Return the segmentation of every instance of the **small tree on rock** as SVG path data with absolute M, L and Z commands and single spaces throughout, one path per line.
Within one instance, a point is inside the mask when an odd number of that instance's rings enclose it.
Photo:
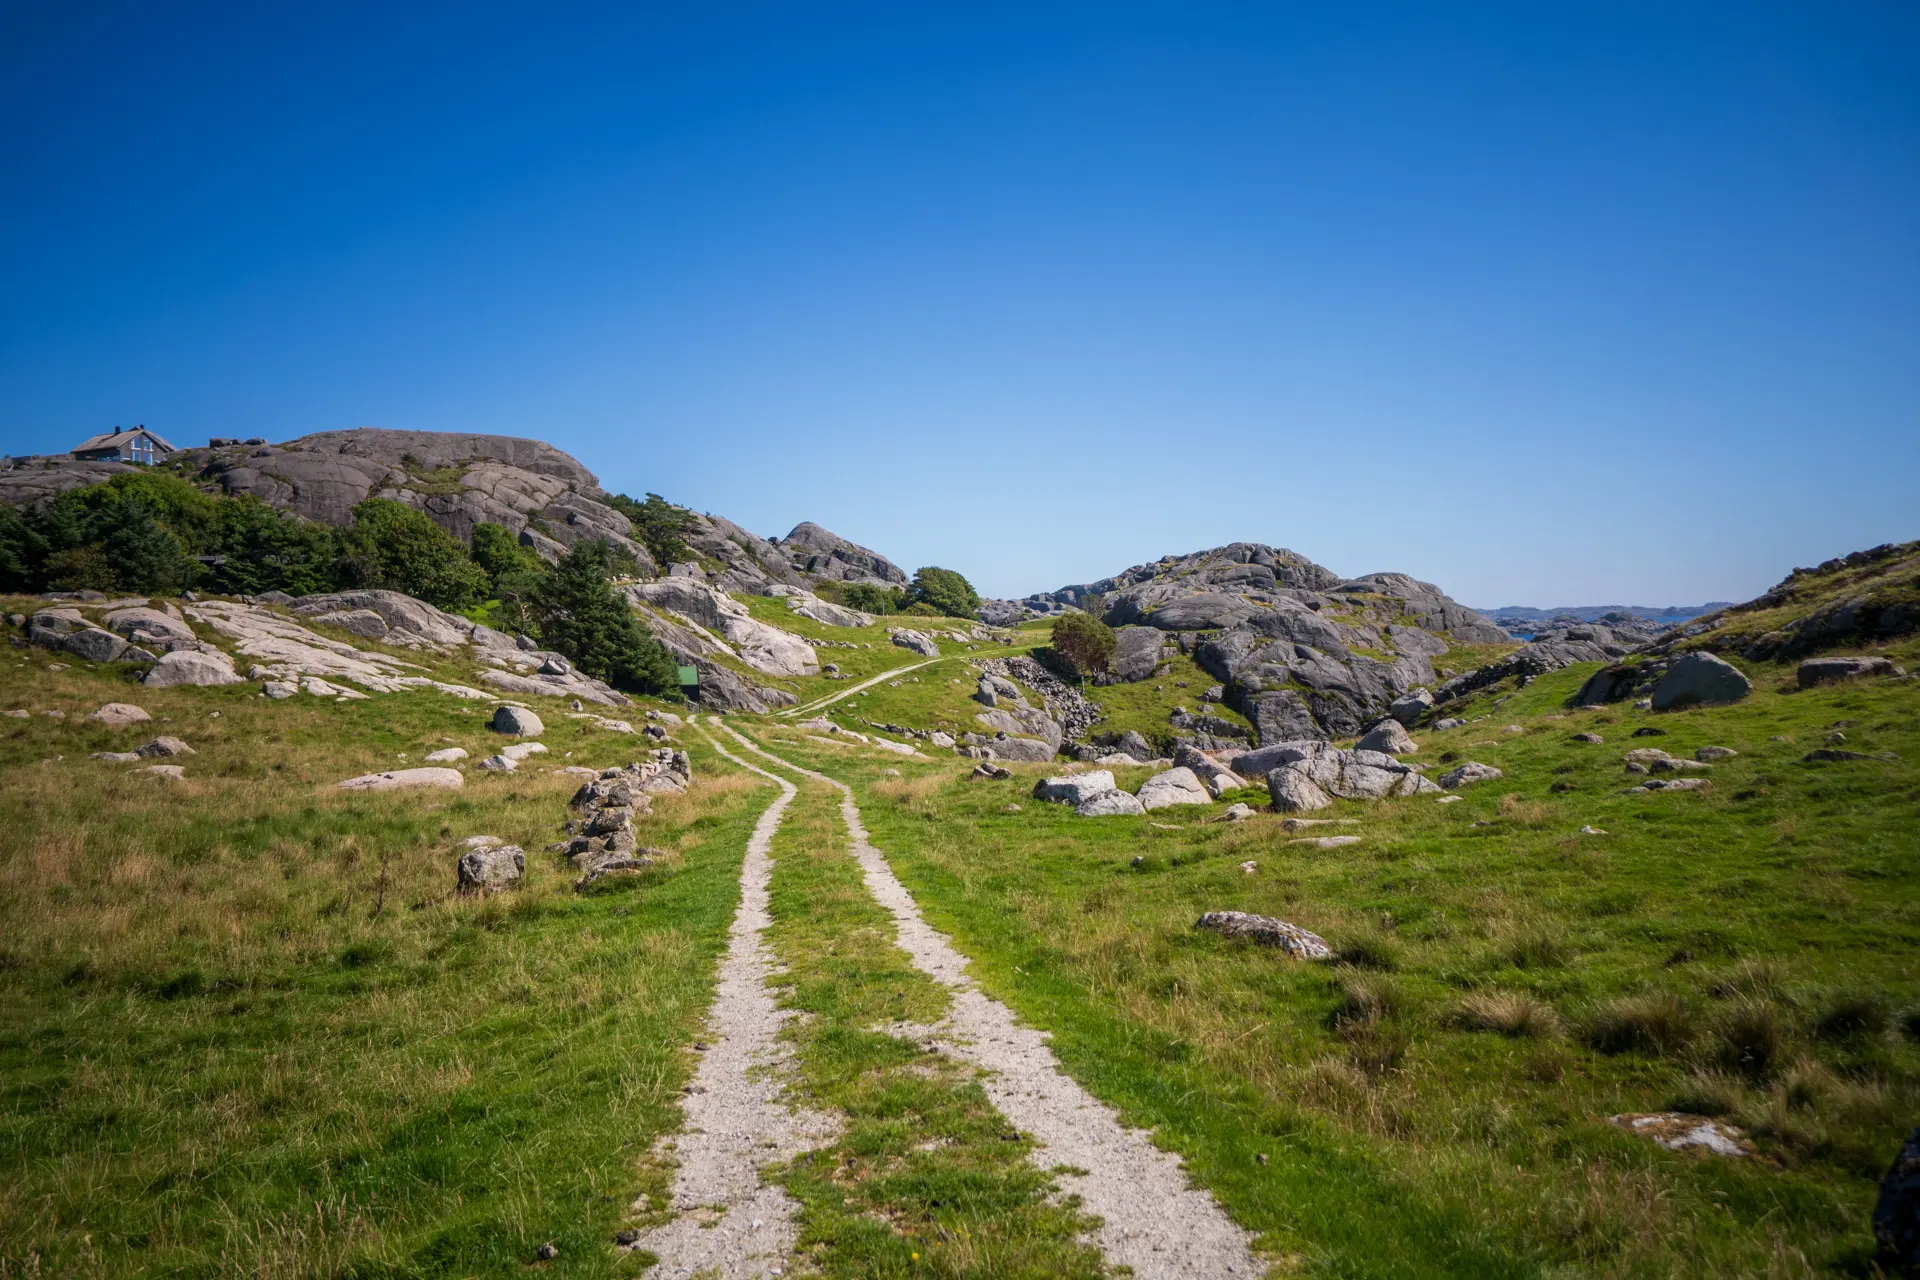
M 1076 612 L 1062 615 L 1052 625 L 1050 646 L 1057 659 L 1081 678 L 1107 670 L 1116 645 L 1116 637 L 1112 628 L 1088 614 Z

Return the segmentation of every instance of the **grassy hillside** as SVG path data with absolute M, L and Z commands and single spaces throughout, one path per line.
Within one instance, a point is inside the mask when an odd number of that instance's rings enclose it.
M 1016 766 L 1014 783 L 967 782 L 965 766 L 822 748 L 778 731 L 779 750 L 857 782 L 876 838 L 936 925 L 951 931 L 990 990 L 1047 1030 L 1070 1072 L 1188 1156 L 1197 1174 L 1294 1269 L 1330 1275 L 1797 1274 L 1866 1267 L 1873 1190 L 1920 1103 L 1920 870 L 1913 862 L 1912 814 L 1920 810 L 1920 684 L 1907 681 L 1795 691 L 1790 666 L 1750 667 L 1757 691 L 1743 704 L 1658 716 L 1621 707 L 1574 713 L 1562 706 L 1592 667 L 1542 677 L 1466 729 L 1421 736 L 1421 761 L 1483 760 L 1506 775 L 1462 792 L 1462 801 L 1345 802 L 1318 817 L 1353 819 L 1362 843 L 1332 850 L 1298 843 L 1276 815 L 1224 826 L 1198 808 L 1092 821 L 1028 798 L 1027 784 L 1048 766 Z M 1665 1151 L 1606 1122 L 1612 1114 L 1671 1109 L 1721 1116 L 1749 1133 L 1760 1155 L 1746 1161 Z M 1277 915 L 1332 938 L 1341 961 L 1315 966 L 1194 931 L 1200 911 L 1230 908 Z M 1624 751 L 1649 744 L 1682 756 L 1708 744 L 1735 748 L 1704 793 L 1625 795 Z M 1832 765 L 1800 760 L 1840 723 L 1851 747 L 1900 757 Z
M 516 1271 L 545 1240 L 559 1244 L 554 1274 L 605 1275 L 617 1265 L 607 1242 L 638 1194 L 663 1192 L 666 1174 L 640 1161 L 654 1136 L 677 1125 L 675 1099 L 734 905 L 744 836 L 768 793 L 689 739 L 700 787 L 657 803 L 638 838 L 672 852 L 659 868 L 576 896 L 563 857 L 548 853 L 578 780 L 551 770 L 569 762 L 608 766 L 635 758 L 644 742 L 548 714 L 551 750 L 510 776 L 473 773 L 462 791 L 348 795 L 330 784 L 353 774 L 411 763 L 440 745 L 496 750 L 481 709 L 433 693 L 268 703 L 251 686 L 147 691 L 106 669 L 51 671 L 46 653 L 18 649 L 0 665 L 0 706 L 32 712 L 0 727 L 0 1275 L 474 1275 Z M 527 849 L 527 887 L 507 897 L 460 899 L 453 891 L 458 841 L 470 834 L 496 834 Z M 178 783 L 86 758 L 91 751 L 124 750 L 161 732 L 195 747 Z M 83 718 L 108 698 L 142 704 L 157 722 L 110 730 Z

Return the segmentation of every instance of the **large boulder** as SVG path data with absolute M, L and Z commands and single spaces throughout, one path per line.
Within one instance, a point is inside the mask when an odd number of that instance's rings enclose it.
M 1013 762 L 1042 763 L 1053 759 L 1058 750 L 1042 740 L 1003 733 L 999 733 L 984 744 L 986 750 L 990 751 L 994 758 Z
M 1396 756 L 1417 752 L 1418 748 L 1407 732 L 1406 728 L 1397 719 L 1387 719 L 1378 724 L 1357 742 L 1356 749 L 1373 751 Z
M 1710 653 L 1699 651 L 1687 654 L 1673 662 L 1655 686 L 1651 695 L 1653 708 L 1658 711 L 1697 705 L 1717 705 L 1739 701 L 1750 692 L 1751 686 L 1746 676 L 1730 663 Z
M 457 866 L 458 887 L 465 892 L 484 892 L 504 890 L 518 885 L 525 872 L 525 855 L 519 847 L 510 845 L 485 845 L 470 849 L 459 858 Z
M 940 656 L 940 650 L 936 641 L 916 630 L 902 628 L 890 631 L 890 638 L 893 644 L 925 657 L 935 658 Z
M 1888 658 L 1873 656 L 1831 656 L 1808 659 L 1800 663 L 1796 672 L 1798 687 L 1804 689 L 1818 685 L 1868 677 L 1895 675 L 1895 666 Z
M 1076 815 L 1086 817 L 1111 816 L 1135 816 L 1145 812 L 1143 804 L 1137 797 L 1116 788 L 1090 797 L 1075 806 Z
M 336 784 L 338 789 L 379 792 L 407 789 L 458 789 L 464 785 L 464 776 L 455 768 L 421 767 L 362 775 Z
M 1139 789 L 1137 797 L 1144 810 L 1153 810 L 1180 805 L 1208 805 L 1214 798 L 1198 777 L 1189 768 L 1177 767 L 1149 778 Z
M 1110 662 L 1110 670 L 1124 681 L 1135 682 L 1149 678 L 1169 650 L 1165 632 L 1152 626 L 1131 626 L 1122 628 L 1117 632 L 1115 649 Z
M 544 733 L 545 727 L 539 716 L 530 710 L 503 704 L 495 710 L 488 727 L 496 732 L 513 736 L 536 737 Z
M 147 673 L 143 680 L 148 687 L 159 688 L 182 686 L 216 686 L 244 683 L 246 679 L 235 671 L 232 658 L 222 651 L 176 650 L 163 655 Z
M 1276 767 L 1266 775 L 1272 809 L 1277 812 L 1309 812 L 1328 807 L 1334 802 L 1306 773 L 1283 767 Z
M 1046 778 L 1037 781 L 1032 792 L 1033 797 L 1039 800 L 1077 805 L 1097 795 L 1117 789 L 1113 773 L 1107 769 L 1076 774 Z

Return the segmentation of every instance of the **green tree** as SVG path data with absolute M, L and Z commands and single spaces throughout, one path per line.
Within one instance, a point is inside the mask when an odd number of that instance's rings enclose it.
M 675 660 L 659 642 L 645 632 L 627 602 L 610 584 L 610 558 L 605 543 L 582 541 L 541 577 L 528 599 L 527 611 L 542 642 L 570 658 L 580 671 L 622 689 L 675 698 L 680 690 Z
M 341 546 L 337 530 L 275 509 L 250 494 L 221 499 L 213 516 L 213 550 L 224 559 L 213 571 L 217 587 L 225 593 L 249 595 L 274 590 L 300 595 L 331 591 L 341 586 Z
M 841 602 L 847 607 L 878 615 L 890 615 L 900 612 L 905 605 L 904 593 L 896 589 L 869 583 L 847 583 L 840 586 Z
M 959 572 L 931 566 L 918 569 L 907 592 L 912 603 L 924 603 L 933 607 L 941 616 L 972 619 L 979 607 L 979 597 L 969 582 Z
M 1088 614 L 1075 612 L 1061 615 L 1052 625 L 1050 647 L 1057 661 L 1081 678 L 1107 670 L 1116 644 L 1116 637 L 1112 628 Z
M 486 573 L 470 559 L 464 546 L 422 512 L 390 499 L 366 499 L 353 508 L 353 522 L 341 535 L 344 580 L 350 585 L 399 591 L 449 611 L 467 608 L 485 598 L 489 583 Z
M 613 495 L 609 503 L 629 519 L 633 539 L 645 546 L 663 572 L 670 563 L 690 561 L 695 555 L 684 539 L 695 527 L 697 519 L 691 511 L 671 504 L 657 494 L 647 493 L 644 502 L 638 502 L 623 494 Z

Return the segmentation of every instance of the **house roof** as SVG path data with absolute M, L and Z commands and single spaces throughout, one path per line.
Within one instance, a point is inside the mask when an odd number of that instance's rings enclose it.
M 144 427 L 98 435 L 87 439 L 70 451 L 74 453 L 117 447 L 128 444 L 137 437 L 144 435 L 151 439 L 155 444 L 169 452 L 178 452 L 176 448 L 152 431 Z

